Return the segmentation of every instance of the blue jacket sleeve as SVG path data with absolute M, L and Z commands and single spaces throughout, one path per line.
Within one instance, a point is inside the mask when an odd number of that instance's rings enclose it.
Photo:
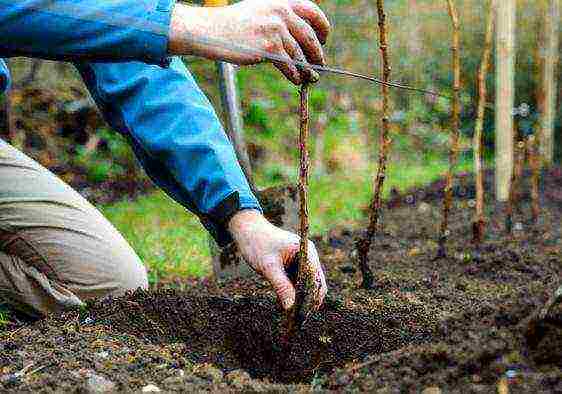
M 211 105 L 179 58 L 174 57 L 168 69 L 139 62 L 117 63 L 78 63 L 77 67 L 109 124 L 128 138 L 143 167 L 152 180 L 174 199 L 199 216 L 203 224 L 221 245 L 229 243 L 231 239 L 226 227 L 228 219 L 240 209 L 261 209 L 257 199 L 252 193 L 235 155 L 234 150 Z
M 171 15 L 175 0 L 4 0 L 0 0 L 0 57 L 26 56 L 57 60 L 79 61 L 83 60 L 102 61 L 124 61 L 137 60 L 157 64 L 167 64 L 167 49 Z
M 4 60 L 0 59 L 0 94 L 6 91 L 10 88 L 11 84 L 11 79 L 9 70 Z

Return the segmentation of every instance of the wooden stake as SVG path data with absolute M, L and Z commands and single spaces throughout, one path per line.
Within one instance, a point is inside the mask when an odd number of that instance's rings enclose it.
M 479 94 L 478 101 L 477 116 L 473 140 L 474 168 L 476 179 L 476 198 L 475 213 L 473 227 L 473 242 L 478 245 L 483 241 L 485 233 L 484 194 L 484 170 L 482 160 L 483 147 L 482 138 L 487 92 L 486 76 L 490 66 L 490 61 L 492 44 L 493 24 L 494 0 L 490 0 L 489 2 L 483 55 L 477 77 Z
M 544 91 L 544 110 L 541 114 L 541 122 L 540 151 L 542 164 L 551 165 L 553 160 L 554 146 L 554 133 L 556 113 L 557 91 L 557 74 L 556 70 L 559 57 L 559 33 L 560 11 L 559 0 L 549 0 L 547 5 L 543 0 L 544 12 L 544 46 L 543 50 L 544 56 L 542 77 L 543 76 L 542 86 Z
M 452 39 L 452 45 L 453 75 L 454 75 L 453 86 L 452 121 L 450 137 L 449 166 L 446 181 L 442 220 L 440 230 L 438 257 L 446 257 L 445 243 L 448 236 L 448 220 L 453 198 L 453 179 L 455 166 L 457 161 L 460 118 L 460 24 L 456 8 L 453 0 L 447 0 L 448 10 L 452 23 L 453 28 Z
M 382 84 L 383 108 L 382 126 L 380 135 L 379 150 L 378 168 L 375 180 L 374 193 L 370 206 L 369 224 L 364 238 L 359 241 L 358 246 L 359 263 L 362 276 L 362 287 L 368 289 L 373 287 L 374 283 L 374 277 L 368 263 L 368 256 L 372 241 L 376 233 L 382 207 L 381 198 L 383 188 L 386 175 L 386 168 L 388 157 L 388 152 L 391 142 L 389 134 L 389 87 Z M 390 81 L 391 68 L 388 47 L 388 39 L 386 18 L 386 14 L 384 10 L 384 0 L 377 0 L 377 5 L 380 49 L 383 65 L 383 81 Z
M 502 0 L 497 2 L 496 45 L 496 103 L 495 142 L 496 152 L 495 156 L 496 164 L 495 168 L 496 198 L 499 202 L 507 202 L 509 197 L 510 183 L 513 167 L 513 119 L 514 95 L 515 38 L 516 0 Z

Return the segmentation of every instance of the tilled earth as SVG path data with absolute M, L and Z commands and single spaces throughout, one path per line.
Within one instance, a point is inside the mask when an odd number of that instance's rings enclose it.
M 384 216 L 384 234 L 375 241 L 370 261 L 376 275 L 376 289 L 358 289 L 360 278 L 355 266 L 354 241 L 359 234 L 347 229 L 335 229 L 316 240 L 327 273 L 330 295 L 324 307 L 310 318 L 288 349 L 279 343 L 279 328 L 282 314 L 268 285 L 255 277 L 214 283 L 208 279 L 181 283 L 183 290 L 157 289 L 147 292 L 139 291 L 124 298 L 96 302 L 85 309 L 0 332 L 0 389 L 7 391 L 50 391 L 141 390 L 184 391 L 203 390 L 300 391 L 321 390 L 436 393 L 441 392 L 562 392 L 562 311 L 559 307 L 535 331 L 527 332 L 527 320 L 559 286 L 562 271 L 560 225 L 562 216 L 562 172 L 554 170 L 544 176 L 541 221 L 531 225 L 528 193 L 523 193 L 514 220 L 514 233 L 506 236 L 501 209 L 490 206 L 487 240 L 478 250 L 471 244 L 472 180 L 465 176 L 457 179 L 455 208 L 452 216 L 447 258 L 435 259 L 437 248 L 435 240 L 440 217 L 442 183 L 437 183 L 392 197 Z

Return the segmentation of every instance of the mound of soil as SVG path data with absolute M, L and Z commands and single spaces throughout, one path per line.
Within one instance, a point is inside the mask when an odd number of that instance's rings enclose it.
M 501 211 L 490 205 L 487 242 L 477 250 L 471 243 L 472 202 L 470 193 L 457 193 L 445 258 L 435 259 L 437 248 L 436 237 L 442 203 L 432 192 L 434 185 L 396 196 L 384 216 L 384 231 L 375 240 L 370 261 L 376 276 L 375 289 L 359 289 L 360 278 L 356 269 L 355 242 L 359 233 L 346 229 L 336 229 L 315 240 L 327 273 L 330 296 L 323 308 L 311 317 L 288 348 L 280 345 L 279 328 L 283 316 L 267 283 L 257 279 L 240 279 L 216 283 L 207 279 L 184 283 L 185 290 L 162 289 L 136 292 L 122 298 L 96 302 L 81 311 L 74 311 L 0 334 L 0 386 L 3 390 L 72 391 L 155 389 L 175 391 L 273 390 L 277 391 L 354 390 L 381 392 L 506 392 L 562 392 L 562 311 L 559 306 L 546 320 L 529 331 L 528 319 L 558 287 L 562 273 L 560 225 L 562 218 L 562 203 L 554 198 L 543 198 L 541 222 L 531 225 L 528 195 L 522 195 L 511 236 L 505 233 Z M 554 174 L 542 183 L 544 197 L 559 191 L 562 178 Z

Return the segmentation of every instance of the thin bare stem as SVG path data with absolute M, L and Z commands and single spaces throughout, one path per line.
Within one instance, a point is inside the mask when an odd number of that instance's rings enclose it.
M 515 209 L 520 210 L 520 196 L 521 182 L 525 158 L 526 145 L 524 141 L 519 139 L 518 133 L 514 131 L 515 141 L 515 161 L 513 169 L 508 202 L 506 209 L 506 221 L 505 225 L 507 234 L 510 234 L 513 229 L 513 214 Z
M 308 315 L 312 311 L 315 291 L 315 271 L 309 262 L 308 255 L 309 222 L 308 201 L 309 166 L 309 149 L 308 145 L 309 133 L 309 83 L 303 83 L 300 90 L 300 103 L 299 112 L 300 122 L 299 145 L 300 156 L 298 189 L 299 199 L 299 206 L 300 226 L 299 230 L 300 242 L 300 246 L 298 258 L 298 269 L 295 287 L 296 289 L 296 297 L 294 306 L 286 313 L 285 321 L 282 330 L 281 341 L 284 346 L 288 346 L 290 340 L 294 335 L 297 329 L 302 326 Z
M 452 22 L 453 29 L 452 38 L 452 48 L 453 72 L 454 76 L 453 87 L 452 120 L 452 124 L 450 136 L 449 167 L 447 175 L 443 208 L 443 216 L 440 231 L 438 257 L 446 257 L 445 243 L 448 235 L 448 223 L 453 197 L 453 179 L 455 167 L 457 162 L 460 118 L 460 100 L 459 96 L 460 90 L 460 27 L 458 15 L 453 0 L 447 0 L 448 9 Z
M 374 187 L 374 194 L 371 202 L 369 224 L 364 238 L 359 241 L 358 247 L 359 263 L 362 276 L 362 287 L 367 289 L 373 287 L 374 277 L 368 263 L 368 256 L 373 239 L 376 233 L 382 207 L 381 197 L 386 175 L 386 169 L 388 157 L 388 152 L 391 142 L 389 134 L 389 108 L 390 102 L 388 85 L 382 84 L 383 109 L 382 126 L 380 135 L 378 167 Z M 383 65 L 383 82 L 389 81 L 391 72 L 390 59 L 388 48 L 388 39 L 386 15 L 384 8 L 384 0 L 377 0 L 377 5 L 380 49 Z
M 482 160 L 483 147 L 482 138 L 487 90 L 486 79 L 490 64 L 493 34 L 493 20 L 494 0 L 490 0 L 488 7 L 487 23 L 484 46 L 481 62 L 477 77 L 479 94 L 478 99 L 477 116 L 473 140 L 474 168 L 476 179 L 476 196 L 475 213 L 473 227 L 473 241 L 477 246 L 483 241 L 485 233 L 484 192 L 484 168 Z
M 531 197 L 532 219 L 534 224 L 538 223 L 540 212 L 540 203 L 539 199 L 540 195 L 539 188 L 541 164 L 541 157 L 539 149 L 540 142 L 535 135 L 530 135 L 527 140 L 528 146 L 529 163 L 532 172 L 531 181 Z
M 302 309 L 300 302 L 304 302 L 307 294 L 313 294 L 315 281 L 314 280 L 314 271 L 309 263 L 308 256 L 309 223 L 308 200 L 309 167 L 310 165 L 308 140 L 309 138 L 309 106 L 308 102 L 309 94 L 309 85 L 306 83 L 302 85 L 300 93 L 300 133 L 299 138 L 300 160 L 300 168 L 298 189 L 299 195 L 299 206 L 300 224 L 299 233 L 300 239 L 299 262 L 298 281 L 297 285 L 302 287 L 296 291 L 302 291 L 301 298 L 297 293 L 297 305 Z

